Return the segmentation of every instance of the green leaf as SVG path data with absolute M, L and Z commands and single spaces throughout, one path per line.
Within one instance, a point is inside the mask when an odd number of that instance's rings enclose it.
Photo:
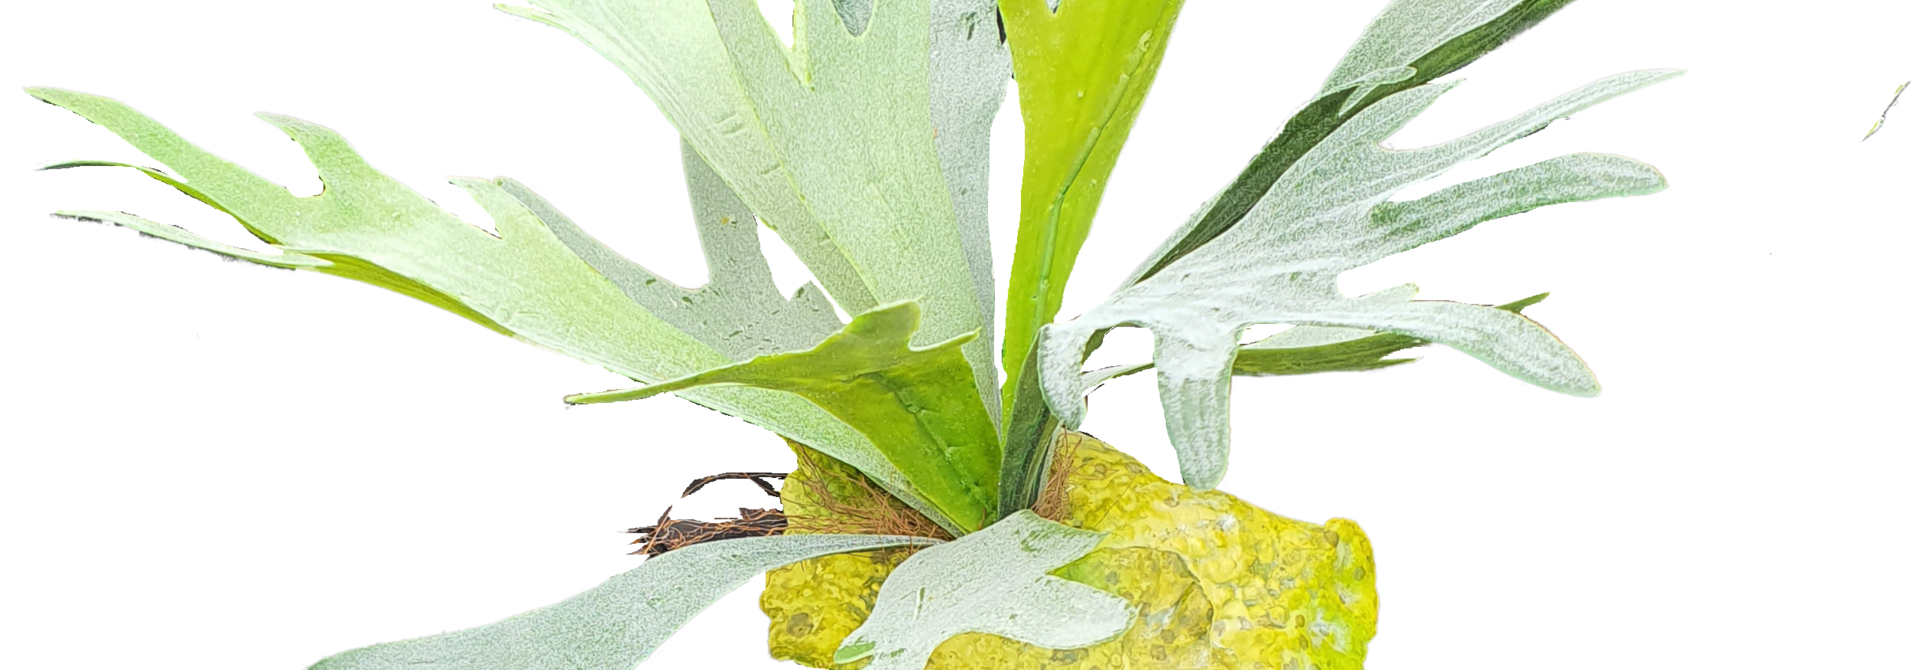
M 991 110 L 973 95 L 1005 85 L 1004 70 L 932 65 L 934 46 L 964 42 L 968 47 L 947 50 L 967 63 L 991 58 L 998 45 L 981 3 L 920 0 L 841 3 L 845 17 L 827 0 L 796 1 L 795 46 L 784 47 L 751 0 L 532 0 L 540 10 L 502 7 L 505 11 L 561 28 L 601 53 L 633 78 L 750 210 L 767 221 L 850 315 L 889 303 L 917 299 L 927 308 L 925 327 L 914 337 L 923 345 L 986 329 L 992 318 L 990 263 L 983 218 L 962 224 L 936 137 L 948 129 L 977 144 Z M 987 417 L 999 414 L 998 376 L 988 337 L 969 342 L 965 351 Z M 984 164 L 953 165 L 968 217 L 984 216 Z M 957 161 L 978 160 L 986 149 L 977 146 L 947 151 Z M 857 36 L 849 32 L 847 19 L 864 29 Z M 936 118 L 962 127 L 937 128 Z
M 1573 0 L 1396 0 L 1377 17 L 1329 78 L 1320 95 L 1295 114 L 1231 184 L 1213 198 L 1139 268 L 1127 283 L 1142 281 L 1236 225 L 1293 164 L 1365 108 L 1393 94 L 1421 86 L 1468 65 L 1570 4 Z M 1342 92 L 1366 87 L 1371 93 L 1346 95 Z
M 1094 551 L 1104 534 L 1067 527 L 1022 510 L 972 535 L 919 551 L 894 570 L 883 584 L 866 621 L 846 638 L 833 659 L 837 664 L 872 658 L 866 670 L 921 670 L 940 643 L 963 633 L 988 633 L 1046 649 L 1071 649 L 1099 644 L 1122 634 L 1132 624 L 1133 609 L 1125 600 L 1088 586 L 1047 574 Z
M 1429 345 L 1429 341 L 1392 333 L 1377 333 L 1366 329 L 1308 326 L 1298 326 L 1257 342 L 1241 345 L 1235 357 L 1232 370 L 1234 376 L 1277 376 L 1368 371 L 1412 362 L 1416 359 L 1391 359 L 1387 357 L 1404 350 Z M 1103 368 L 1082 374 L 1082 385 L 1086 393 L 1109 380 L 1153 369 L 1152 362 Z M 1496 308 L 1516 313 L 1545 299 L 1549 295 L 1543 293 Z M 1413 297 L 1412 285 L 1391 290 L 1409 300 Z
M 968 366 L 959 349 L 973 336 L 965 335 L 921 350 L 908 345 L 922 318 L 919 305 L 909 302 L 884 306 L 856 317 L 843 331 L 826 339 L 810 351 L 764 356 L 748 362 L 631 390 L 577 395 L 567 398 L 568 403 L 587 404 L 627 401 L 714 385 L 743 385 L 792 393 L 804 397 L 865 434 L 905 476 L 909 483 L 968 533 L 990 524 L 997 510 L 1000 448 L 996 431 L 986 418 L 968 379 Z
M 1393 194 L 1536 131 L 1559 118 L 1624 93 L 1677 76 L 1676 71 L 1642 71 L 1606 78 L 1523 114 L 1451 142 L 1416 150 L 1388 150 L 1379 144 L 1430 105 L 1452 85 L 1430 85 L 1398 93 L 1370 106 L 1301 158 L 1233 228 L 1145 280 L 1121 290 L 1080 319 L 1044 329 L 1040 346 L 1044 391 L 1066 427 L 1077 427 L 1084 416 L 1080 362 L 1096 334 L 1123 324 L 1152 329 L 1163 411 L 1188 486 L 1209 490 L 1224 476 L 1228 443 L 1228 390 L 1240 334 L 1248 325 L 1268 323 L 1360 328 L 1437 342 L 1467 353 L 1510 375 L 1553 390 L 1576 395 L 1597 395 L 1598 383 L 1578 356 L 1536 323 L 1511 312 L 1483 306 L 1443 302 L 1409 302 L 1384 293 L 1356 299 L 1341 295 L 1336 279 L 1344 271 L 1462 232 L 1482 222 L 1552 204 L 1657 192 L 1666 182 L 1653 168 L 1621 157 L 1587 154 L 1570 155 L 1447 188 L 1410 202 L 1388 202 Z
M 1012 375 L 1026 372 L 1015 365 L 1026 360 L 1038 329 L 1056 317 L 1075 261 L 1088 235 L 1107 182 L 1155 78 L 1183 0 L 1001 0 L 1025 130 L 1025 169 L 1022 180 L 1021 214 L 1007 300 L 1007 320 L 1001 360 Z M 1005 382 L 1005 403 L 1015 401 L 1019 377 L 1014 375 Z
M 515 197 L 537 201 L 522 187 L 507 181 L 454 180 L 493 216 L 498 237 L 466 223 L 366 163 L 340 136 L 318 125 L 282 116 L 262 115 L 302 144 L 326 187 L 321 194 L 304 198 L 196 147 L 153 120 L 112 99 L 56 89 L 30 89 L 30 94 L 98 123 L 174 170 L 178 177 L 149 167 L 136 169 L 230 215 L 280 254 L 249 251 L 217 243 L 174 227 L 119 213 L 63 212 L 62 216 L 113 222 L 167 240 L 266 265 L 313 270 L 379 286 L 425 301 L 499 332 L 558 351 L 640 381 L 671 379 L 735 362 L 715 345 L 717 330 L 692 336 L 645 309 L 575 254 Z M 806 444 L 861 469 L 888 490 L 943 525 L 951 525 L 864 436 L 803 399 L 759 389 L 727 388 L 691 392 L 684 397 Z M 755 261 L 735 259 L 739 274 L 759 274 Z M 773 305 L 772 300 L 741 295 L 738 304 Z M 120 164 L 76 161 L 52 168 Z M 730 278 L 719 285 L 729 290 L 746 287 Z M 803 310 L 808 306 L 804 298 L 784 311 Z M 562 223 L 574 238 L 585 237 Z
M 332 656 L 311 667 L 319 670 L 632 670 L 693 617 L 758 574 L 789 564 L 826 555 L 901 546 L 926 546 L 939 543 L 925 538 L 845 535 L 785 535 L 716 541 L 696 544 L 667 552 L 568 600 L 477 628 L 363 648 Z
M 1058 434 L 1059 421 L 1047 405 L 1041 385 L 1040 375 L 1031 372 L 1038 369 L 1039 351 L 1031 348 L 1021 370 L 1028 371 L 1012 379 L 1016 384 L 1004 423 L 1006 428 L 999 481 L 1001 497 L 999 511 L 1002 518 L 1035 505 L 1049 477 L 1053 446 Z
M 1183 0 L 1003 0 L 1000 4 L 1017 81 L 1026 142 L 1019 225 L 1007 299 L 1007 320 L 1000 358 L 1009 375 L 1003 387 L 1005 449 L 1001 477 L 1001 515 L 1031 506 L 1044 485 L 1051 441 L 1058 423 L 1045 405 L 1032 365 L 1037 361 L 1032 347 L 1038 330 L 1056 317 L 1068 280 L 1089 231 L 1110 175 L 1155 78 Z

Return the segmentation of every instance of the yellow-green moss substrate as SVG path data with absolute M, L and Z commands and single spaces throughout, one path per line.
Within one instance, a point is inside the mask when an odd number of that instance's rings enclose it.
M 1055 574 L 1122 596 L 1140 608 L 1134 626 L 1119 639 L 1081 650 L 1050 651 L 983 634 L 962 635 L 942 644 L 928 665 L 929 670 L 1072 669 L 1160 668 L 1205 670 L 1359 670 L 1376 626 L 1377 606 L 1370 543 L 1356 524 L 1339 518 L 1319 526 L 1274 515 L 1220 491 L 1197 492 L 1155 476 L 1136 460 L 1091 437 L 1069 433 L 1060 445 L 1067 453 L 1065 524 L 1109 533 L 1099 549 Z M 830 661 L 839 643 L 865 619 L 884 579 L 910 553 L 894 550 L 823 557 L 770 572 L 761 607 L 771 619 L 769 642 L 774 657 L 817 668 L 835 668 Z M 788 497 L 788 516 L 821 513 L 819 508 L 801 494 Z M 790 481 L 787 491 L 804 490 Z M 838 667 L 859 668 L 865 661 Z

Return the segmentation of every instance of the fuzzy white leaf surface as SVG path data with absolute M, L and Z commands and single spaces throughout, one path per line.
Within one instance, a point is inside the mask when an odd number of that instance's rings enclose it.
M 1358 328 L 1315 326 L 1297 326 L 1252 343 L 1242 345 L 1241 350 L 1290 349 L 1322 346 L 1361 339 L 1376 334 L 1373 330 Z M 1370 299 L 1411 301 L 1417 294 L 1419 287 L 1409 284 L 1382 290 L 1366 297 Z
M 979 336 L 988 351 L 996 351 L 996 294 L 990 235 L 989 194 L 991 133 L 993 122 L 1003 103 L 1012 74 L 1011 54 L 999 38 L 997 0 L 931 0 L 931 78 L 930 99 L 938 156 L 948 190 L 984 324 Z M 1001 409 L 998 402 L 989 402 L 989 413 L 998 423 Z
M 632 670 L 686 623 L 717 600 L 767 570 L 819 556 L 897 546 L 934 544 L 934 539 L 885 536 L 831 535 L 785 535 L 716 541 L 688 546 L 657 556 L 595 588 L 548 607 L 524 613 L 490 625 L 428 637 L 368 647 L 332 656 L 311 667 L 315 670 Z
M 1415 60 L 1478 27 L 1488 23 L 1521 4 L 1525 0 L 1402 0 L 1389 6 L 1368 27 L 1346 56 L 1335 68 L 1323 86 L 1321 96 L 1353 88 L 1343 113 L 1366 98 L 1376 86 L 1404 81 L 1416 73 L 1412 67 Z
M 506 190 L 538 217 L 561 242 L 648 311 L 739 363 L 760 356 L 810 348 L 843 327 L 826 296 L 812 282 L 802 286 L 790 300 L 780 294 L 761 248 L 755 216 L 692 148 L 683 144 L 682 157 L 690 199 L 709 274 L 709 284 L 696 289 L 680 287 L 628 259 L 588 235 L 550 203 L 515 181 L 502 184 Z
M 984 216 L 984 146 L 941 145 L 940 135 L 958 133 L 957 143 L 981 142 L 1006 85 L 996 30 L 980 4 L 958 0 L 892 0 L 881 3 L 804 0 L 796 3 L 794 47 L 784 46 L 751 0 L 530 0 L 538 9 L 502 7 L 505 11 L 561 28 L 593 48 L 629 74 L 746 206 L 768 222 L 848 314 L 859 314 L 886 303 L 916 299 L 928 309 L 916 345 L 932 344 L 974 331 L 991 332 L 990 249 L 978 216 Z M 979 338 L 964 349 L 989 416 L 998 415 L 998 379 L 990 338 Z M 948 178 L 956 179 L 963 200 L 956 206 Z
M 1091 587 L 1047 574 L 1093 551 L 1104 534 L 1064 526 L 1023 510 L 986 528 L 953 541 L 918 551 L 888 577 L 866 622 L 848 636 L 836 654 L 835 662 L 846 663 L 871 657 L 867 670 L 922 670 L 939 644 L 962 633 L 986 633 L 1049 649 L 1071 649 L 1098 644 L 1120 635 L 1131 625 L 1134 614 L 1127 601 Z
M 1450 187 L 1411 202 L 1388 202 L 1394 194 L 1537 131 L 1553 121 L 1616 96 L 1677 76 L 1678 71 L 1648 70 L 1609 77 L 1488 128 L 1433 147 L 1396 151 L 1380 145 L 1454 85 L 1438 84 L 1412 88 L 1371 105 L 1307 153 L 1272 186 L 1239 224 L 1147 279 L 1122 289 L 1080 319 L 1044 328 L 1040 346 L 1047 401 L 1068 427 L 1077 427 L 1085 416 L 1081 364 L 1088 342 L 1101 331 L 1124 325 L 1150 328 L 1157 338 L 1154 356 L 1167 431 L 1178 454 L 1185 484 L 1205 490 L 1216 486 L 1225 473 L 1229 443 L 1228 399 L 1232 367 L 1241 333 L 1249 325 L 1274 323 L 1360 329 L 1406 335 L 1453 347 L 1515 377 L 1555 391 L 1582 396 L 1598 394 L 1598 382 L 1577 355 L 1544 328 L 1523 316 L 1497 308 L 1448 302 L 1408 301 L 1392 292 L 1348 299 L 1336 285 L 1341 272 L 1465 231 L 1478 223 L 1547 205 L 1655 192 L 1666 184 L 1657 170 L 1627 158 L 1593 154 L 1569 155 Z

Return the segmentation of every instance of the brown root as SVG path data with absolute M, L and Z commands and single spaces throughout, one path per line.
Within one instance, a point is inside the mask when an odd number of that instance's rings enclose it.
M 632 543 L 645 545 L 633 554 L 651 557 L 690 545 L 719 540 L 780 535 L 787 529 L 787 520 L 782 510 L 739 508 L 739 518 L 723 518 L 712 522 L 686 519 L 672 519 L 670 506 L 653 525 L 633 528 L 626 532 L 642 535 Z M 695 480 L 687 486 L 682 495 L 687 497 L 718 481 L 733 480 L 750 480 L 769 496 L 779 498 L 781 493 L 767 480 L 787 478 L 787 473 L 735 472 L 713 475 Z
M 709 522 L 694 520 L 678 520 L 669 518 L 670 507 L 654 525 L 634 528 L 626 532 L 643 535 L 632 543 L 645 545 L 633 554 L 652 557 L 693 544 L 738 538 L 771 536 L 783 534 L 787 528 L 787 520 L 781 510 L 740 508 L 740 517 Z
M 700 478 L 689 484 L 682 494 L 683 498 L 693 495 L 712 483 L 725 480 L 750 480 L 769 496 L 779 498 L 781 493 L 767 480 L 772 479 L 785 479 L 788 473 L 749 472 L 729 472 Z
M 682 494 L 687 497 L 720 480 L 751 480 L 767 494 L 781 498 L 785 509 L 741 509 L 739 518 L 704 521 L 670 518 L 671 507 L 652 525 L 627 530 L 642 536 L 633 543 L 643 545 L 634 555 L 656 556 L 685 546 L 719 540 L 777 535 L 785 533 L 913 536 L 949 540 L 954 536 L 927 517 L 899 500 L 852 467 L 805 446 L 790 441 L 798 466 L 794 473 L 724 473 L 694 480 Z M 1064 522 L 1069 512 L 1068 476 L 1083 435 L 1063 431 L 1056 439 L 1046 482 L 1032 510 L 1041 517 Z M 776 489 L 770 479 L 781 479 L 801 486 Z
M 1061 431 L 1056 438 L 1045 484 L 1032 509 L 1036 515 L 1057 522 L 1065 522 L 1069 513 L 1068 477 L 1083 435 L 1072 431 Z
M 951 540 L 952 536 L 929 518 L 897 499 L 854 469 L 812 449 L 796 443 L 791 443 L 799 466 L 788 481 L 801 483 L 801 491 L 794 491 L 790 486 L 783 497 L 788 515 L 789 529 L 794 532 L 812 534 L 853 534 L 914 536 Z

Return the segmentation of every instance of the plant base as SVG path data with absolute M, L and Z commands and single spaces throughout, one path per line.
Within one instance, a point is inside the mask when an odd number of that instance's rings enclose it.
M 1134 626 L 1117 640 L 1078 650 L 1052 651 L 984 634 L 961 635 L 940 646 L 927 667 L 931 670 L 1174 668 L 1197 669 L 1359 670 L 1376 626 L 1377 607 L 1370 542 L 1355 523 L 1337 518 L 1321 526 L 1279 517 L 1220 491 L 1198 492 L 1155 476 L 1134 459 L 1091 437 L 1071 432 L 1062 438 L 1055 477 L 1064 478 L 1064 524 L 1110 533 L 1100 549 L 1054 574 L 1117 594 L 1140 607 Z M 769 645 L 774 657 L 817 668 L 859 668 L 864 662 L 835 667 L 830 659 L 841 641 L 865 619 L 883 580 L 910 553 L 898 550 L 828 556 L 769 572 L 761 606 L 771 620 Z M 795 519 L 824 513 L 803 481 L 790 481 L 786 512 Z M 804 461 L 795 478 L 820 475 Z

